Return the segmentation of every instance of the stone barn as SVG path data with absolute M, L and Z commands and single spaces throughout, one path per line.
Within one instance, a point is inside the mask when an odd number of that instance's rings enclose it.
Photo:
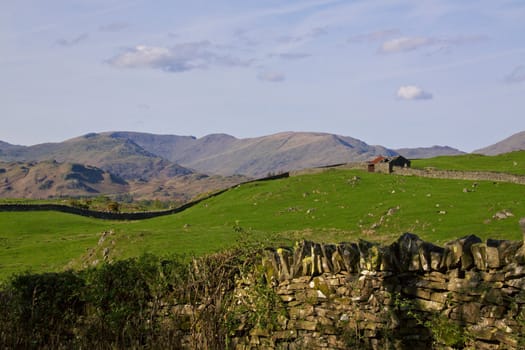
M 409 168 L 411 164 L 410 160 L 409 160 L 404 157 L 399 155 L 400 156 L 389 157 L 379 156 L 372 160 L 368 162 L 367 166 L 368 172 L 391 173 L 395 171 L 395 167 L 405 168 Z

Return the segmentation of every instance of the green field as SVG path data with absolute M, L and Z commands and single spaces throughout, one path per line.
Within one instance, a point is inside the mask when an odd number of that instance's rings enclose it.
M 454 156 L 443 156 L 427 159 L 412 160 L 412 168 L 418 168 L 422 169 L 428 167 L 444 170 L 475 171 L 487 171 L 507 173 L 518 175 L 525 175 L 525 151 L 517 151 L 494 156 L 487 156 L 476 154 L 470 154 Z
M 202 255 L 233 245 L 240 238 L 247 235 L 255 239 L 269 239 L 289 243 L 302 238 L 325 242 L 335 242 L 362 239 L 374 241 L 392 241 L 404 232 L 414 232 L 424 239 L 440 243 L 469 234 L 475 234 L 483 238 L 518 239 L 522 237 L 518 223 L 518 219 L 525 216 L 525 186 L 512 184 L 477 181 L 478 186 L 474 186 L 474 181 L 432 179 L 378 174 L 346 170 L 331 170 L 324 173 L 251 183 L 236 187 L 218 196 L 204 201 L 182 213 L 148 220 L 133 222 L 106 221 L 53 212 L 10 213 L 0 212 L 0 279 L 14 272 L 30 269 L 36 272 L 62 269 L 66 266 L 80 267 L 81 262 L 102 258 L 102 249 L 109 246 L 111 258 L 122 258 L 140 255 L 147 252 L 162 255 L 177 253 Z M 493 214 L 505 209 L 515 215 L 502 220 L 493 219 Z M 102 231 L 115 231 L 102 245 L 96 246 Z M 89 257 L 88 248 L 94 248 L 94 255 Z

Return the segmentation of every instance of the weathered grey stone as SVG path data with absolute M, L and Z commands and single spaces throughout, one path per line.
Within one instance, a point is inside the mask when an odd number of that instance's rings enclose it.
M 447 244 L 446 249 L 422 241 L 415 235 L 405 234 L 389 247 L 363 241 L 333 245 L 323 245 L 305 241 L 297 244 L 293 251 L 284 248 L 272 252 L 263 263 L 264 271 L 275 279 L 274 268 L 279 276 L 274 287 L 287 312 L 279 316 L 278 330 L 273 332 L 248 328 L 248 315 L 244 315 L 238 332 L 245 336 L 232 339 L 232 347 L 244 346 L 248 348 L 289 349 L 317 348 L 322 349 L 344 349 L 348 347 L 341 334 L 355 334 L 367 347 L 386 348 L 384 333 L 389 331 L 405 348 L 430 348 L 432 344 L 431 333 L 420 324 L 437 313 L 468 328 L 469 347 L 483 349 L 517 349 L 516 335 L 521 329 L 517 319 L 521 309 L 525 308 L 525 259 L 517 258 L 523 249 L 522 242 L 489 240 L 485 245 L 476 236 L 467 236 Z M 253 294 L 247 291 L 255 285 L 244 276 L 236 283 L 238 290 L 235 294 L 242 302 L 243 307 L 248 306 Z M 407 309 L 399 304 L 399 294 L 407 299 Z M 418 313 L 421 318 L 417 322 L 407 310 Z M 193 317 L 202 310 L 195 306 L 192 310 Z
M 336 246 L 331 244 L 322 244 L 321 246 L 321 250 L 323 257 L 322 261 L 323 271 L 327 273 L 335 273 L 333 264 L 332 263 L 332 258 L 333 254 L 336 250 Z
M 443 303 L 435 301 L 429 300 L 418 299 L 414 302 L 419 308 L 420 310 L 425 311 L 434 311 L 434 312 L 443 310 L 445 305 Z
M 483 281 L 488 282 L 501 282 L 505 280 L 505 274 L 502 272 L 486 272 L 482 271 L 481 270 L 480 275 Z
M 314 314 L 314 307 L 315 306 L 306 304 L 307 305 L 302 305 L 298 307 L 293 307 L 289 309 L 289 314 L 291 319 L 304 319 L 308 316 L 310 316 Z
M 346 271 L 354 273 L 359 271 L 359 255 L 360 257 L 359 250 L 356 243 L 342 243 L 338 245 L 338 249 L 339 253 L 343 258 L 344 263 L 346 268 Z
M 423 242 L 417 235 L 410 233 L 404 233 L 399 239 L 390 246 L 390 252 L 396 257 L 393 260 L 397 262 L 397 266 L 396 271 L 417 271 L 421 269 L 421 265 L 419 255 L 420 248 Z M 426 260 L 431 260 L 427 258 Z
M 504 299 L 503 294 L 501 290 L 496 288 L 490 288 L 483 292 L 481 296 L 481 300 L 486 303 L 497 305 L 501 305 L 504 303 Z
M 253 338 L 253 336 L 262 337 L 269 337 L 270 335 L 270 334 L 269 330 L 265 329 L 257 328 L 252 328 L 254 329 L 250 330 L 250 334 Z
M 344 270 L 345 270 L 345 263 L 343 258 L 339 251 L 339 249 L 337 249 L 333 252 L 332 257 L 332 261 L 331 261 L 333 268 L 333 273 L 338 273 Z
M 449 297 L 448 293 L 432 292 L 430 295 L 430 300 L 436 302 L 443 304 L 445 304 L 447 301 Z
M 278 261 L 277 261 L 279 268 L 279 281 L 283 281 L 291 279 L 293 276 L 293 260 L 291 251 L 287 249 L 283 248 L 279 248 L 276 252 L 277 253 Z
M 381 252 L 379 249 L 379 245 L 374 243 L 368 242 L 363 240 L 359 240 L 358 245 L 360 256 L 359 264 L 360 270 L 379 271 L 382 259 L 381 258 Z
M 505 282 L 505 284 L 511 287 L 518 289 L 524 290 L 525 288 L 525 277 L 523 278 L 521 278 L 509 280 Z
M 506 332 L 499 331 L 494 334 L 493 338 L 501 343 L 506 345 L 510 347 L 512 349 L 518 349 L 518 341 L 516 336 L 508 333 Z
M 297 331 L 295 330 L 283 330 L 279 331 L 276 331 L 272 332 L 272 338 L 280 340 L 288 339 L 288 340 L 297 338 Z
M 482 304 L 474 302 L 465 303 L 454 308 L 450 314 L 451 319 L 472 324 L 474 324 L 478 321 L 480 317 L 481 309 Z
M 489 268 L 500 268 L 503 264 L 512 262 L 516 260 L 516 257 L 521 246 L 515 243 L 505 240 L 501 240 L 487 239 L 487 260 Z
M 461 243 L 457 241 L 452 241 L 454 242 L 449 242 L 445 245 L 445 249 L 443 261 L 443 264 L 446 269 L 452 269 L 460 267 L 461 258 L 462 252 L 462 247 Z
M 431 265 L 431 269 L 436 271 L 441 270 L 444 266 L 443 262 L 443 258 L 445 250 L 442 247 L 440 252 L 435 251 L 431 251 L 430 254 Z
M 507 310 L 506 307 L 502 306 L 498 306 L 492 305 L 494 306 L 484 306 L 481 311 L 481 316 L 485 318 L 496 319 L 501 319 L 505 314 Z M 495 325 L 494 324 L 494 321 L 492 321 L 491 326 Z
M 484 271 L 488 268 L 487 261 L 487 252 L 486 245 L 483 243 L 476 243 L 471 246 L 471 252 L 474 260 L 474 264 L 477 269 L 483 271 Z
M 479 280 L 475 279 L 465 279 L 457 278 L 453 277 L 455 278 L 451 278 L 447 286 L 447 288 L 449 291 L 465 293 L 474 294 L 476 294 L 475 291 L 478 287 L 480 283 Z
M 490 341 L 494 338 L 494 334 L 498 331 L 497 330 L 496 328 L 488 327 L 482 327 L 478 325 L 473 325 L 475 326 L 469 327 L 469 333 L 476 339 L 488 341 Z
M 421 299 L 430 300 L 431 298 L 431 291 L 427 289 L 424 289 L 418 288 L 414 286 L 407 286 L 402 288 L 402 292 L 406 295 L 414 297 Z
M 474 266 L 474 258 L 471 251 L 471 246 L 477 243 L 481 243 L 481 239 L 474 235 L 469 235 L 448 243 L 446 245 L 449 249 L 447 256 L 446 265 L 449 268 L 461 267 L 463 270 L 467 270 Z
M 317 322 L 313 321 L 299 320 L 295 322 L 295 328 L 299 330 L 303 330 L 314 331 L 317 329 Z
M 519 259 L 520 252 L 522 251 L 523 246 L 523 242 L 521 241 L 504 241 L 502 245 L 500 247 L 500 254 L 504 263 L 507 264 L 518 261 Z M 525 262 L 521 261 L 519 262 L 522 264 Z
M 295 300 L 295 297 L 292 295 L 281 295 L 280 297 L 283 302 L 290 302 Z
M 515 241 L 501 240 L 487 239 L 487 246 L 494 247 L 498 249 L 500 264 L 508 264 L 516 261 L 518 255 L 522 247 L 523 242 Z

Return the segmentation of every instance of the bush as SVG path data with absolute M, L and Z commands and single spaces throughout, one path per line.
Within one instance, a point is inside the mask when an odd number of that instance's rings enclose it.
M 6 288 L 1 293 L 2 313 L 0 317 L 1 340 L 6 346 L 27 348 L 45 345 L 51 346 L 59 344 L 70 343 L 73 339 L 73 332 L 78 317 L 84 314 L 84 302 L 81 296 L 84 285 L 84 281 L 72 272 L 50 273 L 33 275 L 25 274 L 13 277 Z
M 231 306 L 231 294 L 235 287 L 235 278 L 243 271 L 249 270 L 257 255 L 251 249 L 233 250 L 193 259 L 175 256 L 168 259 L 161 259 L 151 255 L 109 263 L 79 272 L 68 271 L 60 273 L 26 274 L 15 276 L 0 288 L 0 348 L 47 349 L 92 348 L 180 348 L 184 346 L 197 349 L 224 349 L 230 329 L 226 323 L 234 310 Z M 264 299 L 260 312 L 252 316 L 254 324 L 270 327 L 276 322 L 271 315 L 275 299 Z M 259 294 L 275 296 L 262 288 Z M 175 310 L 174 304 L 184 307 Z

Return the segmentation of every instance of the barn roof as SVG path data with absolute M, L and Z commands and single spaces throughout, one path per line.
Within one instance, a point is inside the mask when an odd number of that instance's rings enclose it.
M 368 163 L 375 164 L 377 164 L 385 161 L 386 159 L 387 161 L 387 158 L 383 156 L 379 156 L 375 158 Z

